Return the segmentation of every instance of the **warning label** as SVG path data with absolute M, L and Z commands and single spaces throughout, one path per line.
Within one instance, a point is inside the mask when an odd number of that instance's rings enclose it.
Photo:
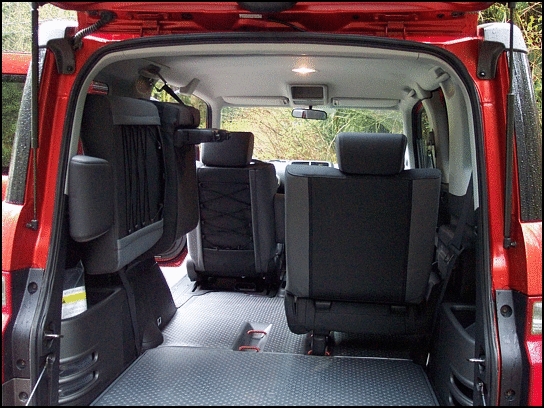
M 63 290 L 62 307 L 62 311 L 61 318 L 66 319 L 77 315 L 87 310 L 86 291 L 84 286 L 79 286 L 79 287 L 68 289 Z

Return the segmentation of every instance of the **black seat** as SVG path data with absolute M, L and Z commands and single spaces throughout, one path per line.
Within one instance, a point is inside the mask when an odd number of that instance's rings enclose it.
M 116 272 L 154 246 L 163 234 L 164 166 L 160 133 L 160 120 L 156 106 L 146 101 L 116 96 L 88 95 L 83 114 L 80 136 L 85 155 L 77 155 L 71 158 L 69 180 L 70 233 L 73 239 L 81 244 L 82 258 L 87 274 L 103 274 Z
M 251 132 L 232 132 L 229 139 L 219 142 L 201 144 L 201 162 L 197 167 L 198 190 L 200 206 L 200 220 L 196 228 L 188 234 L 188 247 L 189 257 L 187 261 L 188 274 L 192 281 L 200 281 L 208 277 L 253 278 L 273 278 L 276 271 L 276 254 L 277 250 L 274 209 L 274 199 L 277 188 L 277 180 L 274 165 L 252 159 L 254 136 Z
M 286 169 L 286 207 L 285 242 L 287 277 L 285 306 L 289 329 L 298 335 L 312 331 L 316 353 L 322 354 L 327 337 L 331 331 L 380 334 L 405 334 L 416 333 L 426 321 L 426 313 L 420 313 L 420 306 L 424 303 L 433 259 L 441 177 L 438 169 L 419 169 L 403 170 L 406 144 L 406 136 L 399 134 L 339 133 L 336 139 L 338 168 L 317 166 L 289 165 Z
M 74 156 L 70 161 L 68 185 L 70 234 L 80 255 L 85 272 L 90 275 L 112 275 L 105 278 L 115 286 L 120 279 L 126 294 L 133 327 L 135 349 L 137 353 L 160 344 L 163 339 L 160 328 L 168 323 L 177 310 L 167 283 L 153 256 L 169 250 L 181 236 L 196 225 L 198 212 L 196 189 L 194 145 L 173 147 L 173 129 L 164 129 L 167 123 L 192 126 L 196 123 L 192 119 L 182 123 L 169 122 L 169 118 L 182 118 L 182 113 L 190 114 L 192 110 L 158 105 L 164 114 L 162 126 L 157 106 L 149 101 L 124 97 L 88 94 L 83 113 L 80 136 L 84 154 Z M 85 283 L 93 285 L 100 277 L 87 278 Z
M 198 196 L 196 178 L 196 152 L 194 144 L 176 143 L 175 138 L 175 132 L 180 129 L 196 129 L 200 122 L 200 114 L 197 108 L 180 104 L 155 101 L 150 101 L 157 107 L 161 122 L 161 129 L 162 151 L 164 156 L 165 186 L 163 216 L 164 221 L 163 234 L 159 240 L 149 251 L 153 255 L 164 259 L 168 259 L 178 255 L 185 242 L 185 234 L 194 229 L 198 222 Z

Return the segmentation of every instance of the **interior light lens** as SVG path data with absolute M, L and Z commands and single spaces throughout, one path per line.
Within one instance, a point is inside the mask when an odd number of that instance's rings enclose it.
M 300 67 L 296 68 L 293 68 L 292 71 L 296 73 L 304 75 L 317 72 L 315 69 L 306 67 Z

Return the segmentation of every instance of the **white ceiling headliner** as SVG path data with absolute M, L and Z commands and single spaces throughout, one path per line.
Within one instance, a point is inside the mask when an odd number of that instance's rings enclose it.
M 135 52 L 132 60 L 119 61 L 107 68 L 106 76 L 130 78 L 131 72 L 135 75 L 139 69 L 151 63 L 161 67 L 161 74 L 171 85 L 183 87 L 196 77 L 200 81 L 194 94 L 205 100 L 217 103 L 224 96 L 240 100 L 248 97 L 254 102 L 261 96 L 263 105 L 271 98 L 289 97 L 289 84 L 322 84 L 328 86 L 328 98 L 353 99 L 402 100 L 417 83 L 426 86 L 438 86 L 433 73 L 437 66 L 436 61 L 431 58 L 421 58 L 421 54 L 371 48 L 310 44 L 200 44 L 184 46 L 170 46 L 142 49 Z M 316 73 L 302 75 L 292 72 L 293 68 L 299 66 L 301 61 L 316 69 Z

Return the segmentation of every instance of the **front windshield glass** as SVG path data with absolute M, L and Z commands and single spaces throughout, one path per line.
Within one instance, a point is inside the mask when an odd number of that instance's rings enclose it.
M 334 143 L 335 136 L 341 132 L 402 133 L 403 133 L 403 124 L 401 112 L 394 110 L 381 110 L 336 108 L 316 108 L 326 111 L 328 116 L 326 120 L 306 120 L 292 117 L 290 108 L 236 107 L 224 107 L 221 112 L 221 128 L 231 131 L 251 131 L 255 136 L 253 157 L 262 160 L 284 159 L 289 160 L 318 160 L 336 162 Z

